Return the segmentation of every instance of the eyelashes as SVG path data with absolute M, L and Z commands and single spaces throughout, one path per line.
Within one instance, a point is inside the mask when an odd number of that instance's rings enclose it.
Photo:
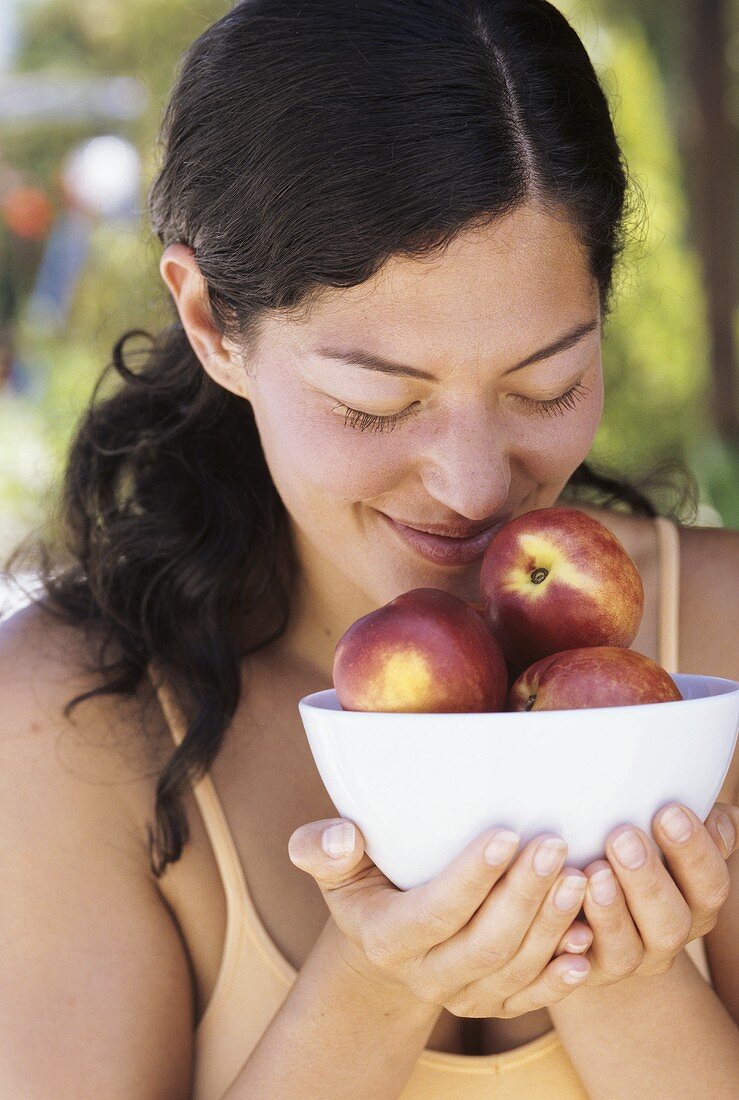
M 346 409 L 344 425 L 362 431 L 370 428 L 374 431 L 379 432 L 390 430 L 397 424 L 411 415 L 415 409 L 415 405 L 397 414 L 383 416 L 362 412 L 341 404 L 334 407 L 334 411 L 338 409 Z
M 556 398 L 546 401 L 532 401 L 526 398 L 521 398 L 525 403 L 534 405 L 545 415 L 562 415 L 565 411 L 575 408 L 579 400 L 590 391 L 579 381 L 567 391 Z
M 345 409 L 345 426 L 362 431 L 369 430 L 376 432 L 390 431 L 398 424 L 413 414 L 418 403 L 414 404 L 397 414 L 387 415 L 372 414 L 351 408 L 342 404 L 336 405 L 332 411 L 339 409 Z M 536 400 L 516 395 L 516 401 L 535 414 L 546 416 L 560 416 L 569 410 L 573 410 L 577 404 L 590 390 L 579 381 L 558 398 L 542 401 Z

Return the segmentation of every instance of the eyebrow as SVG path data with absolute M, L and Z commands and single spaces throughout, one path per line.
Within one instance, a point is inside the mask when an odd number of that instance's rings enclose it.
M 387 374 L 400 375 L 436 382 L 438 378 L 429 372 L 391 361 L 381 356 L 352 349 L 347 350 L 330 347 L 316 348 L 316 354 L 324 358 L 337 360 Z M 504 372 L 504 376 L 551 357 L 573 346 L 599 327 L 599 317 L 578 326 L 552 343 L 529 356 Z

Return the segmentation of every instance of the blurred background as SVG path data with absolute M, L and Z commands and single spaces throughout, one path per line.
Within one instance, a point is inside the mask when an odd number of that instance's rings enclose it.
M 146 191 L 157 165 L 156 137 L 161 114 L 181 54 L 206 26 L 234 6 L 225 0 L 0 0 L 0 562 L 25 537 L 49 523 L 62 463 L 76 421 L 117 338 L 129 327 L 153 330 L 168 322 L 167 293 L 158 273 L 160 246 L 147 225 Z M 697 523 L 739 528 L 739 290 L 739 0 L 554 0 L 582 37 L 610 100 L 626 160 L 645 201 L 647 217 L 619 269 L 616 305 L 603 341 L 607 408 L 591 455 L 636 481 L 651 469 L 677 459 L 691 469 L 701 492 Z

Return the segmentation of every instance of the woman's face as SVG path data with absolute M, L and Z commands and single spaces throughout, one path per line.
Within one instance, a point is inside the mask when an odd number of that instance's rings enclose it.
M 416 526 L 481 524 L 554 504 L 573 471 L 588 454 L 602 411 L 599 296 L 573 229 L 527 206 L 486 229 L 458 237 L 443 256 L 421 260 L 394 258 L 374 277 L 356 288 L 327 290 L 308 318 L 300 321 L 275 313 L 266 313 L 255 350 L 246 364 L 233 344 L 225 371 L 200 351 L 202 361 L 216 379 L 251 400 L 267 463 L 287 511 L 301 569 L 292 623 L 293 649 L 330 670 L 334 644 L 353 621 L 410 588 L 439 587 L 468 600 L 477 600 L 481 558 L 463 565 L 436 564 L 417 554 L 386 521 L 385 516 Z M 190 274 L 164 255 L 162 269 L 194 347 L 201 348 Z M 407 374 L 376 370 L 348 359 L 379 357 L 410 368 Z M 590 326 L 590 331 L 554 354 L 542 355 L 569 333 Z M 397 421 L 370 422 L 369 417 L 397 417 Z
M 290 517 L 297 552 L 309 587 L 351 620 L 409 589 L 426 586 L 443 588 L 467 599 L 477 599 L 480 559 L 465 565 L 438 565 L 418 555 L 385 523 L 382 514 L 419 526 L 481 523 L 554 504 L 572 472 L 587 455 L 603 410 L 598 291 L 572 228 L 525 207 L 484 231 L 458 238 L 443 257 L 423 260 L 393 259 L 372 279 L 355 288 L 329 291 L 304 324 L 268 316 L 249 367 L 249 393 L 269 469 Z M 347 361 L 349 355 L 383 357 L 429 378 L 380 371 Z M 568 348 L 515 369 L 575 329 L 590 324 L 593 329 Z M 396 422 L 370 422 L 367 416 L 400 417 Z M 369 415 L 347 420 L 347 408 Z

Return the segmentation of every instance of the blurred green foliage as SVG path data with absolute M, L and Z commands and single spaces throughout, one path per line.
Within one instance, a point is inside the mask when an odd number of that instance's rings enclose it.
M 592 455 L 635 480 L 658 463 L 685 460 L 698 478 L 703 503 L 702 522 L 721 521 L 728 526 L 739 526 L 739 462 L 716 438 L 709 417 L 706 309 L 699 264 L 687 232 L 688 214 L 675 133 L 662 72 L 640 20 L 606 0 L 559 0 L 559 5 L 581 34 L 612 105 L 617 129 L 635 187 L 633 237 L 619 271 L 614 309 L 603 337 L 607 406 Z M 22 532 L 44 520 L 76 420 L 116 339 L 128 328 L 155 329 L 170 320 L 172 307 L 158 272 L 159 246 L 144 215 L 136 226 L 102 222 L 95 230 L 89 259 L 76 290 L 71 316 L 63 336 L 50 337 L 21 322 L 19 337 L 20 357 L 30 365 L 35 384 L 29 394 L 0 397 L 0 551 L 5 551 Z M 149 92 L 149 107 L 139 119 L 116 129 L 138 147 L 143 158 L 142 212 L 146 189 L 156 167 L 156 136 L 162 110 L 182 53 L 204 28 L 232 6 L 221 0 L 199 0 L 197 6 L 178 0 L 43 0 L 27 10 L 20 69 L 138 77 Z M 55 194 L 58 163 L 73 144 L 110 128 L 35 124 L 7 128 L 1 137 L 4 157 Z

